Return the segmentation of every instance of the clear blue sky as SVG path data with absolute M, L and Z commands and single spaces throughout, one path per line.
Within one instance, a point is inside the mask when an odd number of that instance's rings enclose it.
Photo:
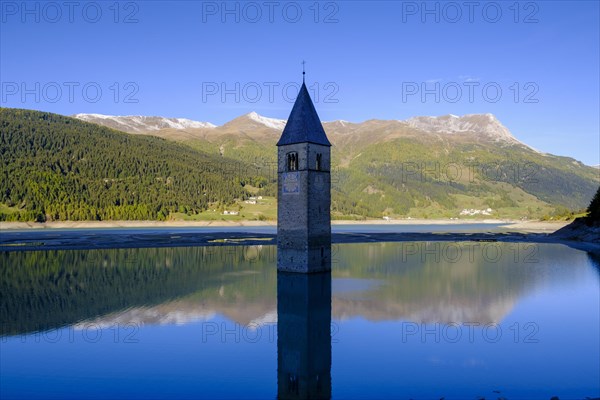
M 88 113 L 182 117 L 221 124 L 250 110 L 273 118 L 288 118 L 297 83 L 301 81 L 301 61 L 306 59 L 307 83 L 316 102 L 322 120 L 404 119 L 418 115 L 493 113 L 519 139 L 541 151 L 570 156 L 591 165 L 600 163 L 600 10 L 598 1 L 566 2 L 478 2 L 471 8 L 463 2 L 321 2 L 265 1 L 249 2 L 197 2 L 123 1 L 76 2 L 72 7 L 61 3 L 2 1 L 0 76 L 2 84 L 1 106 L 46 110 L 63 114 Z

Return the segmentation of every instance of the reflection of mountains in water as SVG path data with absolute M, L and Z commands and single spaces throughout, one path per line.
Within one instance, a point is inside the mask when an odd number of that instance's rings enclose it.
M 10 335 L 50 329 L 83 321 L 102 323 L 179 324 L 208 319 L 217 313 L 241 324 L 276 322 L 276 251 L 274 246 L 228 246 L 214 247 L 28 252 L 13 252 L 0 254 L 0 294 L 0 335 Z M 515 254 L 525 249 L 525 244 L 499 243 L 503 256 L 491 263 L 490 257 L 466 247 L 475 245 L 467 242 L 459 245 L 473 254 L 452 263 L 453 256 L 444 256 L 448 249 L 436 248 L 434 242 L 424 243 L 376 243 L 341 245 L 334 249 L 332 316 L 338 319 L 361 317 L 372 320 L 406 319 L 418 322 L 484 322 L 501 321 L 523 294 L 546 282 L 573 279 L 587 262 L 585 253 L 559 245 L 538 245 L 534 263 L 517 262 Z

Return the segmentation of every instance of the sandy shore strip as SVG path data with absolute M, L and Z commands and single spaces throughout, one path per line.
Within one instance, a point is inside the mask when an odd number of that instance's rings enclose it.
M 46 223 L 26 222 L 0 222 L 0 231 L 20 230 L 67 229 L 98 229 L 121 228 L 180 228 L 209 227 L 213 228 L 271 226 L 276 227 L 276 221 L 55 221 Z M 332 220 L 332 225 L 358 225 L 400 225 L 404 226 L 411 225 L 415 226 L 430 225 L 448 225 L 451 232 L 451 225 L 487 224 L 494 225 L 502 225 L 515 232 L 545 233 L 551 233 L 570 223 L 565 221 L 556 222 L 542 221 L 519 221 L 494 219 L 476 220 L 436 220 L 420 219 L 382 220 L 378 219 L 361 221 L 347 220 Z
M 136 221 L 112 221 L 108 222 L 54 222 L 42 224 L 26 223 L 3 223 L 0 238 L 0 251 L 132 248 L 195 246 L 263 245 L 276 245 L 275 224 L 267 222 L 251 221 L 247 224 L 243 223 L 172 222 Z M 401 223 L 376 221 L 337 221 L 333 224 L 332 243 L 402 242 L 411 241 L 454 241 L 560 243 L 588 251 L 600 251 L 600 244 L 567 240 L 551 233 L 567 224 L 564 222 L 476 220 L 463 221 L 405 220 Z M 257 226 L 267 228 L 256 231 L 242 229 L 246 226 L 250 227 Z M 4 230 L 7 225 L 12 228 Z M 185 229 L 199 227 L 199 229 Z
M 128 220 L 124 221 L 56 221 L 40 223 L 34 222 L 0 222 L 0 230 L 46 229 L 96 229 L 119 228 L 149 228 L 202 227 L 232 227 L 255 226 L 276 226 L 275 221 L 133 221 Z
M 3 232 L 0 238 L 0 251 L 88 250 L 95 249 L 144 248 L 202 246 L 239 246 L 276 245 L 276 233 L 228 232 L 224 231 L 208 232 L 200 230 L 189 232 L 177 232 L 153 230 L 142 230 L 137 232 L 125 229 L 109 229 L 107 230 L 36 230 Z M 358 232 L 333 232 L 331 244 L 356 243 L 438 241 L 445 242 L 493 242 L 558 243 L 583 250 L 596 252 L 600 251 L 600 244 L 570 241 L 556 236 L 543 233 L 531 233 L 509 232 L 502 233 L 480 232 L 469 233 L 421 232 L 374 232 L 364 233 Z

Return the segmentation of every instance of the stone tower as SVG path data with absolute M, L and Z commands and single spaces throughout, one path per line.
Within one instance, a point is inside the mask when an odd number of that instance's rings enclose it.
M 278 150 L 278 216 L 277 233 L 278 255 L 278 270 L 283 271 L 307 273 L 325 271 L 329 271 L 331 267 L 331 230 L 330 215 L 331 191 L 330 166 L 331 162 L 330 153 L 331 144 L 326 135 L 304 82 L 303 83 L 280 139 L 277 144 Z

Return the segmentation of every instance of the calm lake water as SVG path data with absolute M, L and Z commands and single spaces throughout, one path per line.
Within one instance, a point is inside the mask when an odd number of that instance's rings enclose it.
M 182 247 L 178 248 L 16 252 L 0 252 L 0 399 L 71 398 L 300 398 L 304 396 L 342 398 L 441 398 L 532 399 L 600 397 L 600 261 L 598 256 L 557 244 L 453 242 L 407 242 L 333 245 L 332 250 L 332 273 L 308 277 L 276 273 L 276 246 Z

